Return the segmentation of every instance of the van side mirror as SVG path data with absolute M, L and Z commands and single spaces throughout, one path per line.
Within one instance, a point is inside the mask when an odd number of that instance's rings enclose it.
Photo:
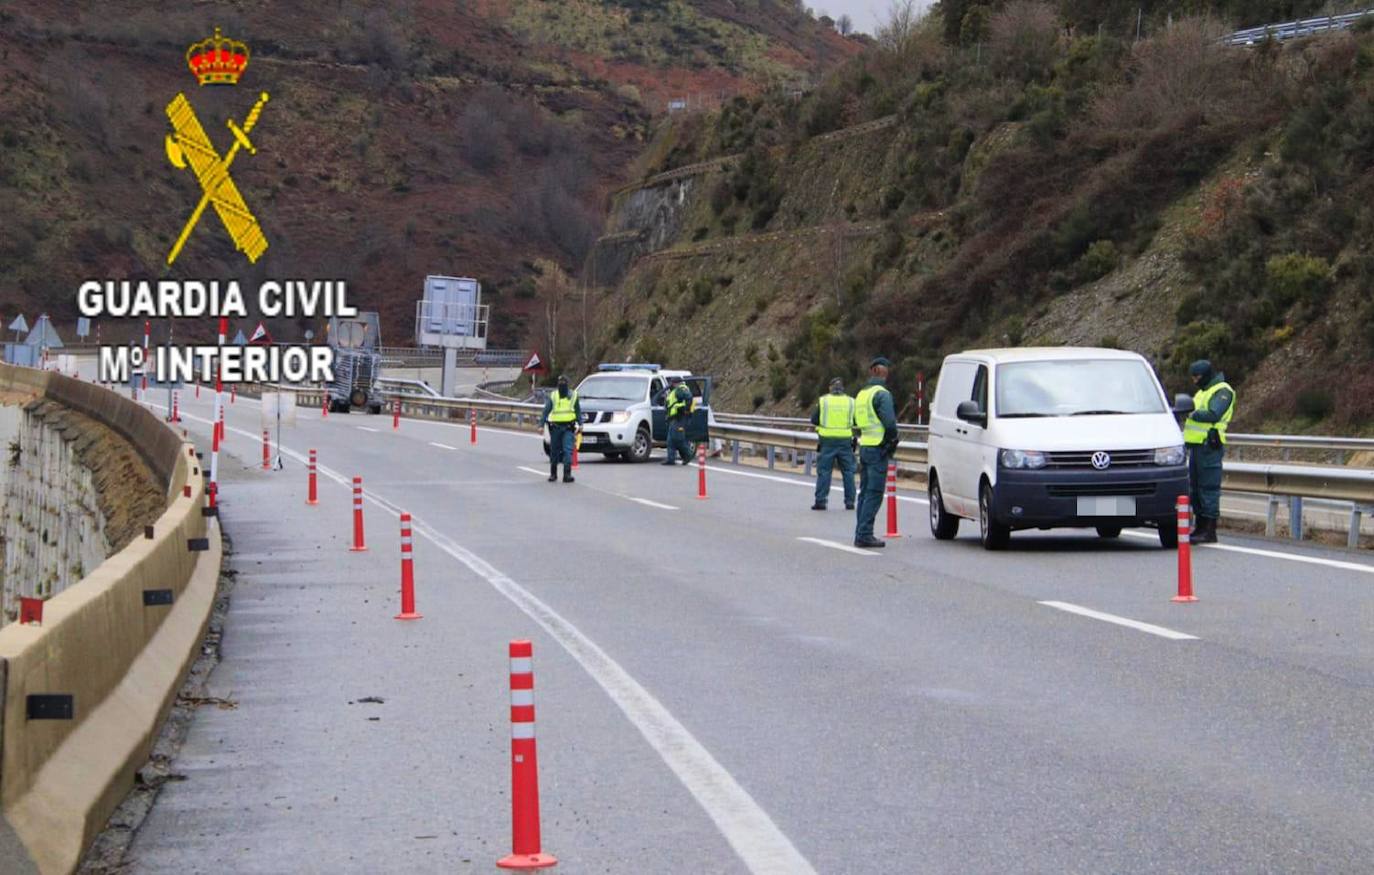
M 987 423 L 987 415 L 976 401 L 968 400 L 959 403 L 956 409 L 956 418 L 985 428 Z
M 1175 398 L 1174 411 L 1175 416 L 1184 417 L 1194 412 L 1195 406 L 1193 399 L 1190 395 L 1184 394 L 1177 394 Z

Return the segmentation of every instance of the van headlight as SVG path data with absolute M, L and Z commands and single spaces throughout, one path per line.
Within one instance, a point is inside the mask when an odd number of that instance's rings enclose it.
M 1044 452 L 1005 449 L 1000 451 L 1000 462 L 1003 468 L 1012 469 L 1037 469 L 1045 467 L 1047 460 Z
M 1175 466 L 1183 464 L 1185 457 L 1183 445 L 1170 446 L 1172 447 L 1159 448 L 1154 451 L 1154 463 L 1159 466 Z
M 630 415 L 628 411 L 613 412 L 610 422 L 616 424 L 623 424 L 629 421 Z

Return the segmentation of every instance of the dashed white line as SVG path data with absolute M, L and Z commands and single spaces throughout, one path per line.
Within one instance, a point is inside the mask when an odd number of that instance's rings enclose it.
M 373 433 L 377 432 L 377 429 L 372 428 L 365 426 L 355 426 L 357 429 L 369 432 L 373 432 Z
M 1070 603 L 1055 601 L 1041 601 L 1037 603 L 1059 610 L 1134 629 L 1161 637 L 1173 640 L 1197 640 L 1196 636 L 1191 635 L 1155 625 L 1091 609 Z
M 545 476 L 546 472 L 539 471 L 539 470 L 524 466 L 518 466 L 518 470 L 520 470 L 538 476 Z
M 674 506 L 642 498 L 625 495 L 619 495 L 621 497 L 640 504 L 659 509 L 674 511 L 680 509 Z
M 730 475 L 765 480 L 810 488 L 814 489 L 815 484 L 811 481 L 775 475 L 770 475 L 736 470 L 722 466 L 710 465 L 707 470 Z M 904 496 L 899 493 L 897 497 L 899 501 L 928 504 L 927 499 L 908 496 Z M 842 483 L 832 483 L 831 492 L 842 491 Z
M 437 442 L 429 442 L 429 445 L 439 448 L 449 450 L 456 450 L 457 448 L 449 445 Z
M 873 550 L 863 549 L 851 546 L 834 541 L 811 537 L 798 537 L 797 540 L 811 543 L 837 550 L 868 557 L 872 557 L 877 555 Z

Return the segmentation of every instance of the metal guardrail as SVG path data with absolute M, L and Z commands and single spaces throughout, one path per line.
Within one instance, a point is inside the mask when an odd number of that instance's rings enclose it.
M 1374 9 L 1335 16 L 1326 16 L 1262 26 L 1239 30 L 1223 38 L 1223 44 L 1233 46 L 1251 46 L 1269 39 L 1282 40 L 1306 36 L 1329 31 L 1349 28 L 1363 17 L 1374 14 Z

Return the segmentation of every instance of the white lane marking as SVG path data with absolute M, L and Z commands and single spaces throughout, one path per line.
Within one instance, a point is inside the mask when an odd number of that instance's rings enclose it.
M 364 426 L 355 426 L 356 429 L 374 433 L 378 430 L 376 429 Z
M 812 537 L 798 537 L 797 540 L 808 542 L 833 549 L 868 557 L 872 557 L 878 555 L 872 550 L 859 548 L 843 544 L 838 542 Z
M 664 510 L 675 511 L 679 509 L 678 507 L 642 498 L 625 495 L 618 496 L 640 504 L 655 508 Z
M 542 472 L 536 469 L 531 468 L 524 466 L 518 466 L 518 470 L 524 471 L 537 476 L 545 476 L 546 472 Z
M 439 448 L 449 450 L 456 450 L 457 448 L 442 443 L 436 442 L 429 442 L 429 445 Z
M 1094 610 L 1070 603 L 1055 601 L 1041 601 L 1037 603 L 1059 610 L 1131 628 L 1172 640 L 1199 640 L 1195 636 L 1147 623 Z
M 814 482 L 781 476 L 742 471 L 715 465 L 708 465 L 709 471 L 750 478 L 759 479 L 811 488 L 815 488 Z M 904 496 L 899 493 L 897 497 L 899 501 L 928 504 L 927 499 L 914 497 Z M 832 483 L 831 492 L 842 491 L 842 484 Z
M 1310 564 L 1374 575 L 1374 565 L 1343 561 L 1314 556 L 1308 556 L 1258 548 L 1224 544 L 1195 544 L 1191 545 L 1194 550 L 1215 550 L 1239 553 L 1266 558 Z M 1124 536 L 1142 539 L 1156 540 L 1158 536 L 1154 533 L 1140 532 L 1123 532 Z
M 751 873 L 759 875 L 817 875 L 814 868 L 752 797 L 700 742 L 649 692 L 584 633 L 507 575 L 416 517 L 412 519 L 413 529 L 479 576 L 519 608 L 565 649 L 610 697 L 703 808 Z M 365 493 L 364 499 L 399 518 L 399 508 L 374 493 Z M 321 464 L 317 471 L 340 485 L 351 488 L 351 481 Z M 281 446 L 281 452 L 304 464 L 307 459 L 301 453 Z M 251 433 L 225 425 L 227 429 L 251 438 Z

